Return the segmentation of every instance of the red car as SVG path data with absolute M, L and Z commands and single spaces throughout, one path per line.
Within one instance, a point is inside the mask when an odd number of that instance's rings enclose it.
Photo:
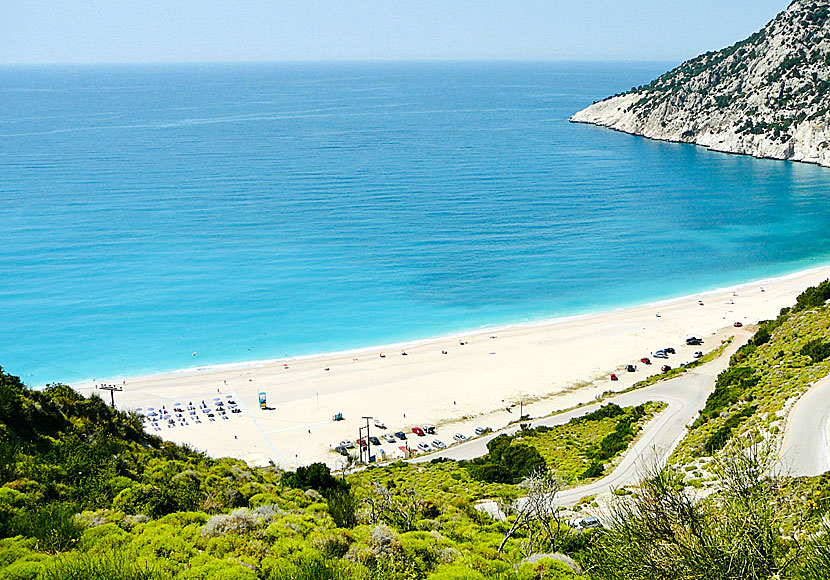
M 420 427 L 413 427 L 412 430 L 412 432 L 419 436 L 425 436 L 425 434 L 424 430 Z
M 646 357 L 640 359 L 643 364 L 650 365 L 651 363 L 650 359 Z
M 613 381 L 617 381 L 618 379 L 617 375 L 613 373 L 610 376 L 610 380 Z
M 736 321 L 733 326 L 737 328 L 739 328 L 743 326 L 742 322 Z
M 357 441 L 358 445 L 362 447 L 365 447 L 367 444 L 365 438 L 359 438 Z

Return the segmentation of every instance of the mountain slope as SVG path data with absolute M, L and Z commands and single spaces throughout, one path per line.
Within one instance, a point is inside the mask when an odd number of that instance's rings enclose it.
M 830 9 L 830 0 L 795 0 L 763 29 L 746 39 L 720 51 L 707 53 L 684 63 L 648 84 L 594 104 L 574 115 L 571 121 L 598 125 L 659 140 L 695 143 L 718 151 L 814 163 L 830 167 Z

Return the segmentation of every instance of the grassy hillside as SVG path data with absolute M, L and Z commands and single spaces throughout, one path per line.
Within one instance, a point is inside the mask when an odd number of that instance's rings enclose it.
M 763 324 L 751 342 L 737 352 L 669 468 L 651 472 L 640 487 L 614 500 L 606 529 L 580 532 L 570 528 L 563 512 L 552 508 L 546 492 L 595 477 L 608 470 L 659 407 L 656 403 L 630 409 L 609 405 L 560 427 L 521 430 L 514 436 L 493 439 L 486 457 L 468 462 L 442 461 L 374 467 L 343 477 L 318 464 L 287 473 L 251 467 L 232 459 L 215 460 L 144 433 L 136 417 L 112 410 L 97 396 L 87 400 L 63 385 L 34 392 L 0 369 L 0 579 L 307 579 L 569 579 L 578 575 L 561 554 L 574 558 L 593 579 L 825 578 L 830 565 L 830 536 L 820 523 L 830 500 L 830 475 L 784 481 L 770 477 L 754 444 L 773 440 L 785 412 L 812 381 L 830 373 L 830 287 L 830 282 L 807 292 L 777 319 Z M 499 522 L 474 507 L 480 498 L 496 498 L 509 517 Z M 689 484 L 711 488 L 703 500 Z M 557 551 L 559 560 L 543 556 Z
M 830 283 L 826 283 L 804 292 L 794 307 L 783 310 L 777 319 L 761 323 L 755 336 L 732 357 L 729 368 L 718 377 L 716 387 L 690 432 L 675 452 L 672 460 L 678 464 L 688 466 L 689 471 L 704 479 L 698 483 L 715 480 L 711 474 L 707 477 L 705 467 L 733 435 L 754 431 L 758 439 L 774 439 L 784 425 L 785 417 L 800 396 L 804 394 L 812 383 L 830 374 L 830 309 L 824 302 L 830 298 Z

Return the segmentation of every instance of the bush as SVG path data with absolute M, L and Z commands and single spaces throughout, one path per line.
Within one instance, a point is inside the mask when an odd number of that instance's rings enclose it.
M 830 343 L 824 342 L 821 338 L 812 340 L 803 346 L 800 352 L 803 355 L 810 357 L 810 358 L 814 364 L 821 362 L 830 357 Z
M 731 416 L 713 433 L 709 437 L 704 444 L 704 449 L 707 454 L 711 455 L 725 446 L 731 436 L 733 431 L 746 419 L 750 417 L 754 414 L 756 407 L 752 406 L 747 406 L 738 413 Z
M 797 297 L 796 303 L 791 312 L 799 312 L 805 310 L 813 309 L 824 306 L 828 299 L 830 299 L 830 280 L 827 280 L 815 287 L 810 287 Z
M 84 530 L 83 525 L 77 520 L 75 511 L 71 505 L 58 503 L 49 503 L 44 505 L 36 506 L 18 511 L 13 518 L 10 526 L 14 535 L 21 535 L 37 539 L 38 543 L 38 549 L 50 552 L 59 552 L 67 550 L 76 544 Z
M 585 557 L 594 578 L 612 580 L 693 579 L 738 579 L 786 578 L 795 560 L 782 536 L 784 498 L 777 480 L 768 474 L 775 456 L 770 450 L 751 445 L 747 448 L 730 445 L 714 466 L 722 487 L 708 500 L 701 503 L 693 492 L 685 491 L 681 474 L 668 467 L 653 470 L 640 484 L 637 495 L 617 499 L 611 510 L 608 527 L 599 532 Z
M 356 512 L 357 502 L 351 489 L 346 486 L 338 486 L 328 490 L 325 494 L 328 512 L 338 528 L 352 528 L 357 525 L 357 519 Z
M 604 472 L 605 467 L 603 463 L 598 461 L 593 461 L 589 466 L 581 475 L 581 479 L 590 479 L 600 477 Z
M 721 411 L 737 401 L 750 389 L 759 383 L 760 377 L 752 366 L 731 366 L 718 375 L 714 392 L 708 397 L 704 407 L 692 428 L 698 427 L 705 423 Z
M 440 567 L 436 572 L 428 576 L 427 575 L 427 580 L 485 580 L 485 577 L 481 573 L 466 567 L 456 565 Z
M 296 472 L 288 472 L 282 477 L 285 484 L 291 487 L 307 490 L 308 489 L 314 489 L 320 492 L 324 492 L 337 486 L 342 485 L 341 481 L 332 476 L 329 468 L 324 463 L 314 463 L 308 466 L 301 466 L 297 468 Z
M 149 564 L 137 561 L 129 555 L 112 553 L 91 555 L 72 553 L 63 556 L 44 566 L 41 571 L 38 580 L 161 580 L 162 576 Z
M 470 476 L 477 480 L 492 483 L 502 483 L 515 484 L 520 482 L 533 472 L 540 469 L 546 469 L 546 462 L 537 449 L 525 444 L 512 444 L 512 438 L 505 435 L 499 435 L 487 444 L 488 454 L 471 462 L 467 465 Z
M 543 558 L 532 564 L 525 564 L 520 567 L 518 573 L 518 580 L 571 580 L 579 577 L 568 565 L 561 561 L 551 558 Z

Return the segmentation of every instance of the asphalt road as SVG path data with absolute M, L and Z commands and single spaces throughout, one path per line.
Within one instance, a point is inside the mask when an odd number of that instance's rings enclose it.
M 811 388 L 796 404 L 790 414 L 786 428 L 779 461 L 777 466 L 781 473 L 794 476 L 814 476 L 830 471 L 830 457 L 828 457 L 828 438 L 827 427 L 830 414 L 830 376 L 814 384 Z
M 562 491 L 557 496 L 557 504 L 564 506 L 573 505 L 584 496 L 604 493 L 639 481 L 645 468 L 663 464 L 685 435 L 687 426 L 696 418 L 713 388 L 716 376 L 727 367 L 731 356 L 749 337 L 748 333 L 737 333 L 736 339 L 728 346 L 723 355 L 716 360 L 696 368 L 674 379 L 604 399 L 601 403 L 593 403 L 565 413 L 531 421 L 533 426 L 554 426 L 566 423 L 572 418 L 582 415 L 610 402 L 623 406 L 633 406 L 652 401 L 664 401 L 668 406 L 650 422 L 644 428 L 639 439 L 625 454 L 622 460 L 612 473 L 590 484 Z M 486 443 L 500 433 L 515 433 L 519 426 L 450 447 L 440 452 L 414 458 L 412 462 L 426 462 L 439 457 L 454 459 L 471 459 L 487 454 Z M 830 387 L 828 390 L 828 401 L 830 401 Z

